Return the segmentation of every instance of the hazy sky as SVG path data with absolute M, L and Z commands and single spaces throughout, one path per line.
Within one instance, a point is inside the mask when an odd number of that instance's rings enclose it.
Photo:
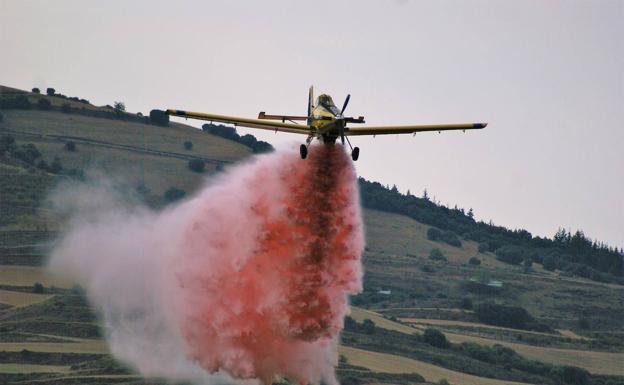
M 0 0 L 0 84 L 26 89 L 52 87 L 67 95 L 83 97 L 100 106 L 121 99 L 132 112 L 168 107 L 250 117 L 259 112 L 305 114 L 308 86 L 314 84 L 318 91 L 330 93 L 340 106 L 347 93 L 353 94 L 347 113 L 365 116 L 368 124 L 432 123 L 486 121 L 490 126 L 481 131 L 352 139 L 362 152 L 356 166 L 360 175 L 420 195 L 425 187 L 440 203 L 474 209 L 477 218 L 514 228 L 525 228 L 535 234 L 552 236 L 559 226 L 584 229 L 587 235 L 624 247 L 624 69 L 624 1 L 418 1 L 402 0 L 304 1 L 53 1 Z M 277 134 L 240 129 L 279 146 L 296 146 L 305 139 L 293 134 Z

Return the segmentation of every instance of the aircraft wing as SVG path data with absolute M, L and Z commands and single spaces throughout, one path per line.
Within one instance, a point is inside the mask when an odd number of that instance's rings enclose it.
M 166 114 L 173 116 L 224 123 L 232 124 L 236 126 L 241 126 L 254 128 L 309 135 L 315 130 L 307 125 L 303 125 L 269 121 L 265 120 L 244 118 L 196 112 L 169 109 L 166 110 Z
M 384 126 L 368 126 L 348 127 L 345 131 L 345 135 L 351 136 L 358 135 L 373 135 L 396 134 L 407 134 L 412 133 L 434 131 L 462 130 L 481 129 L 486 127 L 488 123 L 463 123 L 461 124 L 445 124 L 423 125 Z

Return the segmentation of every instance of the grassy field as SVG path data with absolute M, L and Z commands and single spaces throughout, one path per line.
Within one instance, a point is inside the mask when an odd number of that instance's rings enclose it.
M 527 385 L 524 383 L 485 378 L 450 370 L 434 365 L 397 355 L 374 352 L 350 347 L 341 346 L 339 349 L 340 354 L 345 356 L 349 364 L 364 367 L 376 372 L 401 373 L 420 373 L 428 382 L 437 382 L 444 379 L 455 385 Z
M 0 373 L 66 373 L 70 371 L 70 367 L 68 366 L 47 365 L 27 364 L 4 364 L 0 363 Z
M 40 294 L 29 293 L 12 291 L 6 290 L 0 290 L 0 304 L 4 304 L 16 307 L 24 306 L 28 306 L 34 304 L 44 301 L 52 297 L 52 295 Z

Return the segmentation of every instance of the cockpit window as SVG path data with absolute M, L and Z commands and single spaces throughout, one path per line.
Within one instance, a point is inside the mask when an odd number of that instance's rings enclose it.
M 326 94 L 322 94 L 318 96 L 316 103 L 317 106 L 321 106 L 330 111 L 336 113 L 338 112 L 338 110 L 330 96 Z

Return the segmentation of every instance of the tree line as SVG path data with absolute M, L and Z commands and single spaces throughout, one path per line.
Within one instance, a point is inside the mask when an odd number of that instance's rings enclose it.
M 439 239 L 451 244 L 456 243 L 451 232 L 460 236 L 464 239 L 478 242 L 480 252 L 494 252 L 500 260 L 514 264 L 519 264 L 525 261 L 543 263 L 545 268 L 553 270 L 557 269 L 573 274 L 600 281 L 622 280 L 624 273 L 624 251 L 590 239 L 580 230 L 573 234 L 561 229 L 551 238 L 535 236 L 523 229 L 512 230 L 505 227 L 474 220 L 472 209 L 466 213 L 463 209 L 447 207 L 431 200 L 426 192 L 421 198 L 410 194 L 401 194 L 396 187 L 390 188 L 378 183 L 359 178 L 361 200 L 364 207 L 406 215 L 420 222 L 433 226 L 440 230 L 429 233 L 430 238 Z

